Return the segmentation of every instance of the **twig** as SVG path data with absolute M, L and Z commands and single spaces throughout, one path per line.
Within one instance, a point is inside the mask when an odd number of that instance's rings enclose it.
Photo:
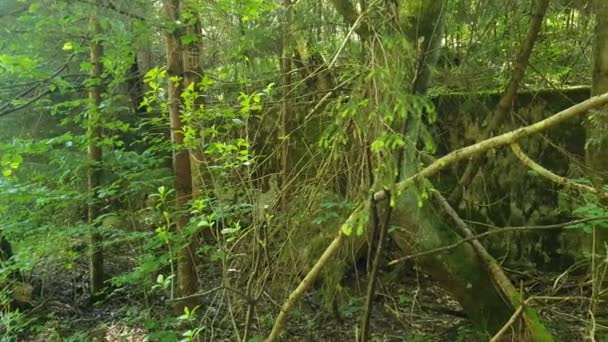
M 595 314 L 597 309 L 598 289 L 599 286 L 597 276 L 597 262 L 596 258 L 597 240 L 597 228 L 593 226 L 592 233 L 592 244 L 591 267 L 591 277 L 592 287 L 591 300 L 589 304 L 589 312 L 591 323 L 589 337 L 592 342 L 595 342 L 595 328 L 596 330 Z
M 591 325 L 589 335 L 589 339 L 591 342 L 595 342 L 596 341 L 595 337 L 596 325 L 596 321 L 594 312 L 590 308 L 589 312 L 591 323 Z
M 235 293 L 245 298 L 247 302 L 253 301 L 252 300 L 252 299 L 247 297 L 242 293 L 236 290 L 226 286 L 218 286 L 214 288 L 206 291 L 186 296 L 174 298 L 167 300 L 170 302 L 176 302 L 184 300 L 193 299 L 206 296 L 207 295 L 222 289 L 225 290 Z
M 378 209 L 372 197 L 370 208 L 371 206 L 375 229 L 379 231 L 376 243 L 376 247 L 368 279 L 368 284 L 364 308 L 361 318 L 360 327 L 360 332 L 361 330 L 359 341 L 362 342 L 367 342 L 369 339 L 370 331 L 370 327 L 369 325 L 371 313 L 373 309 L 373 304 L 374 296 L 376 291 L 377 275 L 381 257 L 383 253 L 384 243 L 387 228 L 390 218 L 390 207 L 385 221 L 381 223 L 378 213 Z M 370 242 L 370 251 L 372 245 Z M 371 240 L 373 243 L 373 236 Z
M 490 340 L 490 342 L 495 342 L 499 341 L 500 337 L 512 326 L 523 311 L 524 307 L 523 303 L 522 305 L 518 307 L 507 322 L 503 326 Z
M 493 229 L 473 236 L 464 238 L 461 240 L 451 244 L 444 246 L 424 251 L 406 256 L 391 261 L 387 264 L 391 266 L 401 262 L 420 257 L 434 254 L 449 251 L 465 243 L 475 240 L 487 237 L 487 236 L 502 233 L 528 231 L 545 230 L 561 229 L 568 226 L 601 220 L 608 220 L 608 216 L 602 216 L 577 220 L 558 224 L 534 226 L 528 226 L 506 227 Z
M 346 237 L 341 233 L 336 237 L 324 252 L 317 262 L 298 286 L 290 295 L 283 305 L 280 312 L 275 321 L 271 332 L 266 341 L 267 342 L 273 342 L 278 339 L 283 330 L 289 313 L 293 307 L 301 298 L 314 281 L 322 269 L 336 251 L 338 251 Z
M 249 276 L 246 286 L 246 290 L 245 294 L 248 299 L 252 299 L 253 285 L 254 280 L 258 277 L 259 269 L 260 271 L 262 248 L 262 243 L 258 243 L 262 239 L 258 236 L 259 232 L 256 228 L 255 234 L 254 251 L 253 249 L 254 259 L 254 264 L 253 269 Z M 257 300 L 250 300 L 247 306 L 244 328 L 241 341 L 246 342 L 248 341 L 248 337 L 251 326 L 251 320 L 255 307 Z

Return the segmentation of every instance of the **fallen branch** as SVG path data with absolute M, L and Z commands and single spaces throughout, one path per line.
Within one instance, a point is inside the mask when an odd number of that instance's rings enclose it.
M 503 326 L 490 340 L 490 342 L 495 342 L 499 341 L 501 337 L 516 321 L 523 311 L 524 307 L 522 303 L 515 311 L 507 322 Z
M 608 104 L 608 93 L 602 95 L 593 97 L 585 101 L 570 107 L 556 114 L 538 122 L 488 139 L 480 142 L 454 151 L 438 159 L 416 174 L 403 181 L 396 184 L 396 190 L 402 191 L 421 179 L 430 177 L 454 163 L 463 160 L 468 159 L 492 149 L 512 144 L 522 139 L 544 131 L 563 122 L 583 114 L 592 109 L 598 107 Z M 386 195 L 386 190 L 380 190 L 373 195 L 376 200 L 383 200 Z
M 599 197 L 608 199 L 608 192 L 589 186 L 575 182 L 567 178 L 558 175 L 545 168 L 531 159 L 529 156 L 524 153 L 518 143 L 510 144 L 512 150 L 515 155 L 523 164 L 543 177 L 553 182 L 566 187 L 574 188 L 581 191 L 591 193 Z
M 506 275 L 500 265 L 478 240 L 472 239 L 470 245 L 476 253 L 497 287 L 498 292 L 516 314 L 520 307 L 522 311 L 522 318 L 533 341 L 553 341 L 551 334 L 541 322 L 537 312 L 531 308 L 526 308 L 521 294 L 517 290 Z M 452 219 L 456 223 L 456 227 L 465 238 L 474 238 L 474 234 L 467 224 L 465 223 L 442 195 L 437 191 L 433 191 L 433 197 L 444 210 Z M 520 314 L 511 316 L 513 320 Z
M 402 191 L 406 189 L 417 181 L 434 175 L 453 163 L 466 159 L 485 152 L 491 149 L 512 144 L 521 139 L 543 131 L 558 124 L 587 112 L 588 110 L 608 104 L 608 92 L 575 105 L 539 122 L 486 140 L 452 152 L 434 162 L 416 174 L 396 184 L 397 191 Z M 277 340 L 285 326 L 288 313 L 314 281 L 322 269 L 330 259 L 333 254 L 339 250 L 342 244 L 346 239 L 340 228 L 337 236 L 327 248 L 320 258 L 298 286 L 291 294 L 283 305 L 280 313 L 275 322 L 271 333 L 266 342 L 272 342 Z M 378 201 L 386 198 L 387 191 L 382 190 L 374 193 L 374 199 Z M 355 218 L 361 206 L 350 215 L 347 223 Z

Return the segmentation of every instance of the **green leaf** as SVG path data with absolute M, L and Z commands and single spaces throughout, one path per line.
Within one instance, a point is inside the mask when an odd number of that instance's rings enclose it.
M 191 34 L 186 34 L 182 36 L 181 35 L 181 40 L 184 45 L 189 45 L 196 41 L 197 37 L 197 35 L 195 34 L 189 33 Z
M 210 222 L 205 219 L 202 219 L 202 220 L 198 222 L 197 226 L 200 227 L 210 227 L 214 224 Z
M 344 223 L 341 227 L 340 229 L 343 234 L 348 237 L 352 235 L 353 228 L 350 224 L 346 223 Z
M 67 42 L 63 44 L 62 50 L 66 51 L 70 51 L 74 49 L 74 44 L 71 42 Z
M 384 140 L 380 140 L 383 138 L 377 138 L 371 145 L 371 151 L 377 153 L 382 150 L 385 145 L 385 144 Z
M 28 8 L 29 13 L 34 13 L 38 12 L 39 8 L 40 8 L 40 4 L 38 3 L 34 3 L 30 5 L 29 10 Z

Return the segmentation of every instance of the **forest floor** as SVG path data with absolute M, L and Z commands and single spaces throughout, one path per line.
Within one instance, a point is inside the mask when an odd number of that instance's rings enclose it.
M 175 317 L 163 300 L 144 305 L 142 298 L 134 297 L 132 293 L 116 291 L 101 302 L 92 305 L 85 296 L 86 290 L 77 284 L 86 284 L 86 265 L 80 265 L 72 278 L 56 277 L 44 286 L 43 300 L 34 299 L 36 303 L 26 314 L 32 319 L 26 333 L 22 334 L 17 341 L 176 341 L 181 337 L 169 329 L 176 328 L 179 332 L 180 326 L 163 324 L 163 318 Z M 381 275 L 377 297 L 371 322 L 373 341 L 463 341 L 488 340 L 474 334 L 473 329 L 456 301 L 425 275 L 410 270 L 400 274 L 401 282 L 395 281 L 395 274 L 386 273 Z M 512 271 L 508 275 L 529 295 L 553 297 L 533 303 L 558 341 L 583 341 L 588 319 L 588 303 L 579 299 L 589 294 L 583 279 L 564 274 Z M 349 299 L 336 305 L 335 310 L 326 310 L 316 295 L 312 293 L 303 299 L 301 304 L 291 315 L 284 341 L 355 341 L 358 323 L 364 301 L 365 279 L 355 283 L 349 285 Z M 235 341 L 234 330 L 228 319 L 220 319 L 211 334 L 207 331 L 199 335 L 200 341 Z M 254 332 L 265 329 L 258 318 Z M 262 341 L 263 337 L 254 335 L 249 341 Z M 259 312 L 267 311 L 265 306 Z M 226 312 L 220 315 L 229 316 Z

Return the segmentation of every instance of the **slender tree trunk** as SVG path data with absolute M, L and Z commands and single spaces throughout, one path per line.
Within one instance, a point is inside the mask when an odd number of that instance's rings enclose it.
M 592 173 L 592 180 L 595 186 L 600 187 L 608 181 L 608 107 L 604 106 L 593 112 L 585 123 L 586 133 L 585 156 L 586 162 Z M 608 2 L 603 0 L 595 0 L 593 5 L 596 18 L 594 54 L 592 76 L 592 95 L 595 96 L 608 92 Z M 593 235 L 589 242 L 593 254 L 591 271 L 593 276 L 592 291 L 592 300 L 591 311 L 596 315 L 598 308 L 597 304 L 600 296 L 599 292 L 605 283 L 600 270 L 601 262 L 596 262 L 596 255 L 605 255 L 605 244 L 608 240 L 608 232 L 604 229 L 594 228 Z M 604 198 L 604 204 L 608 204 Z
M 188 12 L 188 16 L 193 17 L 186 29 L 186 33 L 189 38 L 188 42 L 183 44 L 184 90 L 191 86 L 196 99 L 192 101 L 190 110 L 196 113 L 195 116 L 201 114 L 203 102 L 203 98 L 199 92 L 205 91 L 200 85 L 203 75 L 203 71 L 201 65 L 202 33 L 202 26 L 201 19 L 198 12 L 193 8 L 189 8 L 182 3 L 183 8 L 182 12 Z M 190 151 L 191 174 L 192 184 L 192 199 L 195 200 L 211 196 L 212 178 L 208 169 L 208 164 L 207 157 L 203 151 L 203 139 L 197 138 L 188 147 Z M 215 238 L 210 228 L 204 230 L 201 234 L 203 240 L 209 243 L 213 242 Z M 197 250 L 199 239 L 197 236 L 189 246 L 191 251 Z
M 595 173 L 595 179 L 596 183 L 600 183 L 608 178 L 608 115 L 605 107 L 592 114 L 587 123 L 586 163 Z M 595 0 L 596 25 L 595 30 L 595 45 L 594 50 L 592 95 L 599 95 L 608 92 L 608 1 Z
M 103 66 L 101 60 L 103 51 L 99 36 L 100 32 L 100 26 L 95 13 L 90 16 L 89 29 L 91 34 L 90 53 L 90 62 L 91 64 L 89 94 L 88 143 L 88 160 L 89 164 L 88 173 L 88 190 L 89 194 L 88 215 L 88 221 L 93 230 L 90 235 L 90 289 L 93 296 L 95 296 L 103 289 L 104 275 L 104 263 L 102 243 L 102 236 L 99 230 L 99 225 L 95 222 L 100 213 L 101 209 L 97 199 L 97 194 L 98 188 L 101 184 L 101 177 L 102 149 L 100 145 L 102 137 L 102 126 L 103 122 L 99 107 L 101 100 L 101 95 Z
M 186 36 L 190 37 L 188 42 L 183 44 L 184 90 L 189 87 L 193 87 L 193 92 L 198 98 L 191 103 L 196 107 L 201 104 L 201 98 L 198 93 L 199 89 L 199 84 L 202 78 L 202 70 L 200 65 L 201 33 L 201 24 L 199 15 L 187 7 L 186 3 L 182 3 L 182 13 L 188 12 L 193 19 L 185 29 Z M 192 195 L 194 199 L 200 198 L 204 189 L 203 174 L 201 170 L 204 156 L 200 147 L 197 142 L 197 146 L 192 146 L 191 155 L 192 181 Z M 190 108 L 195 112 L 199 108 Z
M 203 74 L 201 63 L 202 35 L 202 25 L 200 16 L 192 2 L 184 1 L 182 4 L 182 12 L 192 18 L 189 22 L 186 28 L 186 35 L 190 37 L 188 42 L 183 43 L 183 52 L 182 50 L 184 73 L 184 89 L 192 88 L 195 98 L 192 103 L 191 111 L 199 115 L 203 104 L 202 97 L 199 92 L 205 91 L 200 86 Z M 196 139 L 189 148 L 190 150 L 191 186 L 192 200 L 200 199 L 209 194 L 206 189 L 211 187 L 211 179 L 205 171 L 206 164 L 201 139 Z M 194 235 L 192 241 L 187 245 L 188 252 L 188 256 L 194 266 L 196 261 L 195 252 L 199 245 L 199 237 Z M 205 240 L 209 242 L 213 241 L 213 236 L 210 229 L 205 229 L 202 235 Z M 196 288 L 200 285 L 197 278 Z
M 280 183 L 280 187 L 281 191 L 279 200 L 281 208 L 284 208 L 286 204 L 286 187 L 290 173 L 289 156 L 290 137 L 288 136 L 290 132 L 290 115 L 293 115 L 294 108 L 290 106 L 291 86 L 291 79 L 290 75 L 292 62 L 290 56 L 290 38 L 291 8 L 291 0 L 283 0 L 283 5 L 284 15 L 282 23 L 282 42 L 280 64 L 282 94 L 280 112 L 281 120 L 279 132 L 279 144 L 282 146 L 280 156 L 280 168 L 281 172 Z
M 167 74 L 169 78 L 169 85 L 168 90 L 171 139 L 174 146 L 173 157 L 173 167 L 175 179 L 174 183 L 176 195 L 176 204 L 177 210 L 175 222 L 175 228 L 178 234 L 183 234 L 189 219 L 187 204 L 192 198 L 192 183 L 190 153 L 184 146 L 184 138 L 180 96 L 183 90 L 181 85 L 184 78 L 183 53 L 183 47 L 181 41 L 181 29 L 172 26 L 166 36 L 167 60 Z M 189 244 L 179 250 L 177 264 L 177 272 L 178 292 L 180 296 L 185 297 L 195 293 L 199 288 L 194 259 L 194 251 L 190 249 Z M 172 24 L 177 23 L 180 18 L 180 0 L 164 0 L 163 5 L 166 17 Z M 197 305 L 195 296 L 187 300 L 179 301 L 176 310 L 181 311 L 185 307 L 192 308 Z

